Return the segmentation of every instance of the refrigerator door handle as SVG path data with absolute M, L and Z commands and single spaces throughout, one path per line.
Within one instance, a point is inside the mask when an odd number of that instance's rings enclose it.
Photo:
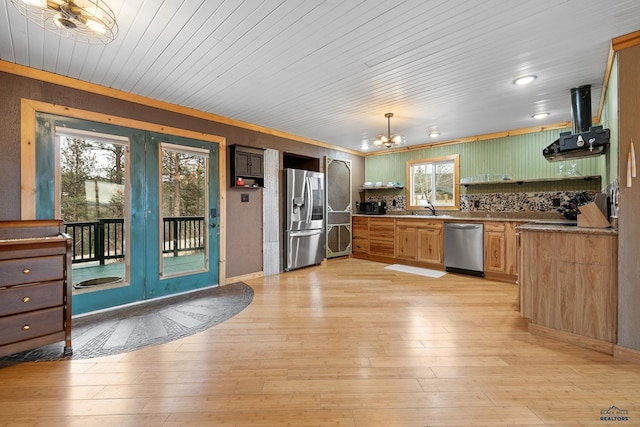
M 312 197 L 311 178 L 307 176 L 305 180 L 306 193 L 305 193 L 307 200 L 306 209 L 307 207 L 306 216 L 306 222 L 308 223 L 311 221 L 312 217 L 312 213 L 313 207 L 312 205 L 313 201 Z
M 323 230 L 321 229 L 312 229 L 314 230 L 297 231 L 293 231 L 288 234 L 292 237 L 304 237 L 316 235 L 321 234 Z

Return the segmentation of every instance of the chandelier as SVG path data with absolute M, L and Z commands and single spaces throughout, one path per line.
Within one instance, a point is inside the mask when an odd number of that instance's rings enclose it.
M 374 146 L 385 146 L 386 148 L 390 148 L 395 145 L 400 145 L 402 142 L 402 137 L 399 135 L 391 135 L 390 128 L 390 120 L 392 116 L 393 118 L 393 113 L 386 113 L 385 116 L 388 121 L 388 131 L 387 135 L 378 135 L 374 141 Z
M 57 32 L 61 37 L 72 38 L 81 42 L 106 45 L 116 38 L 118 30 L 113 12 L 102 0 L 77 0 L 73 1 L 57 0 L 11 0 L 14 6 L 29 20 L 50 31 Z

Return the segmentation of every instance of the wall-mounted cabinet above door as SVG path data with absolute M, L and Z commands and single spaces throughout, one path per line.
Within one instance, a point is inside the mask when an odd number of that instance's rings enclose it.
M 237 145 L 230 145 L 231 172 L 230 176 L 231 180 L 230 186 L 235 187 L 254 187 L 258 188 L 264 186 L 264 149 L 248 147 Z

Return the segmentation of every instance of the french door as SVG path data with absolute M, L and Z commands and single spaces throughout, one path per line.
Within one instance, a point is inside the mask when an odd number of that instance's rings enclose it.
M 219 203 L 218 170 L 218 145 L 210 142 L 111 125 L 38 113 L 36 139 L 36 218 L 63 218 L 68 233 L 73 239 L 73 314 L 77 314 L 214 285 L 218 284 L 219 235 L 217 226 Z

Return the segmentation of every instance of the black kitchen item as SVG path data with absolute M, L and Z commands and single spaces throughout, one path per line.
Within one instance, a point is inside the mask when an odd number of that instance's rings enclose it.
M 591 202 L 591 200 L 586 192 L 578 192 L 562 207 L 561 211 L 563 216 L 568 220 L 576 220 L 580 213 L 578 208 Z
M 550 145 L 543 149 L 543 154 L 546 159 L 551 162 L 597 156 L 605 154 L 609 145 L 610 133 L 610 129 L 605 129 L 601 126 L 592 126 L 591 113 L 591 106 L 590 85 L 586 85 L 571 89 L 571 107 L 573 126 L 573 132 L 564 132 L 559 134 L 559 138 Z
M 387 209 L 386 202 L 382 201 L 377 201 L 373 202 L 360 202 L 357 204 L 358 212 L 362 214 L 371 215 L 384 215 Z

